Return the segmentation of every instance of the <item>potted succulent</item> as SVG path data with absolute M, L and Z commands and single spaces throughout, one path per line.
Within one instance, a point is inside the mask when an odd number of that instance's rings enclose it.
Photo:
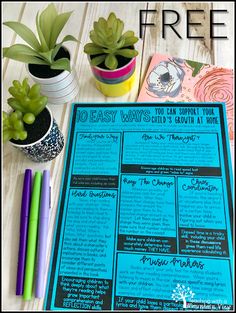
M 54 104 L 62 104 L 69 101 L 75 97 L 78 92 L 78 85 L 76 72 L 71 62 L 70 52 L 63 46 L 64 42 L 69 41 L 77 41 L 77 39 L 70 35 L 65 36 L 61 42 L 57 43 L 58 37 L 69 18 L 72 12 L 68 12 L 60 14 L 59 15 L 54 4 L 49 4 L 41 14 L 38 13 L 36 17 L 36 24 L 39 41 L 33 32 L 25 25 L 18 22 L 10 21 L 2 23 L 10 28 L 25 41 L 29 45 L 21 44 L 15 44 L 9 47 L 3 48 L 3 56 L 8 58 L 26 63 L 26 67 L 30 77 L 41 86 L 41 92 L 48 97 L 48 102 Z
M 47 106 L 47 97 L 40 95 L 40 88 L 39 84 L 34 84 L 31 88 L 26 77 L 21 84 L 18 80 L 13 80 L 13 84 L 9 89 L 9 93 L 13 96 L 7 100 L 7 101 L 13 111 L 9 113 L 3 112 L 2 119 L 3 117 L 3 140 L 4 142 L 8 141 L 15 147 L 22 151 L 32 160 L 36 162 L 45 162 L 54 159 L 61 151 L 64 145 L 64 139 L 62 134 L 60 131 L 56 122 L 52 116 L 51 112 Z
M 136 57 L 139 52 L 135 50 L 134 45 L 138 40 L 133 31 L 127 31 L 123 33 L 124 24 L 112 11 L 107 20 L 101 17 L 93 24 L 94 29 L 90 33 L 91 43 L 87 43 L 84 47 L 84 51 L 88 56 L 92 71 L 94 75 L 97 88 L 106 96 L 120 96 L 130 91 L 133 85 L 135 76 Z

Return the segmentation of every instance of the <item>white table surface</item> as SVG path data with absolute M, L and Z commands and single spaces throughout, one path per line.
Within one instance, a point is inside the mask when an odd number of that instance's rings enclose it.
M 73 102 L 135 102 L 144 78 L 151 56 L 156 52 L 230 68 L 234 68 L 234 49 L 233 32 L 234 26 L 233 3 L 222 2 L 216 3 L 207 2 L 201 3 L 170 3 L 158 2 L 116 3 L 108 2 L 104 3 L 70 2 L 54 2 L 60 12 L 74 11 L 60 36 L 69 34 L 73 35 L 80 40 L 78 44 L 70 42 L 66 45 L 71 51 L 73 61 L 79 77 L 79 93 Z M 3 181 L 2 219 L 2 310 L 13 311 L 26 310 L 42 310 L 44 299 L 33 299 L 29 301 L 23 301 L 21 297 L 15 295 L 16 274 L 19 239 L 20 205 L 24 170 L 31 167 L 34 172 L 38 170 L 49 169 L 51 173 L 53 195 L 48 238 L 47 269 L 49 264 L 52 240 L 64 159 L 66 149 L 53 161 L 45 163 L 35 163 L 26 158 L 23 153 L 14 148 L 7 142 L 3 147 L 3 156 L 2 160 L 3 168 L 2 183 Z M 139 53 L 137 60 L 137 79 L 134 87 L 130 93 L 118 98 L 108 98 L 103 96 L 95 87 L 87 58 L 83 51 L 84 44 L 89 42 L 89 33 L 95 20 L 102 16 L 107 17 L 112 10 L 125 22 L 125 29 L 134 30 L 139 36 L 139 9 L 157 9 L 157 14 L 147 14 L 147 22 L 156 23 L 156 27 L 147 27 L 144 34 L 144 38 L 135 45 Z M 50 2 L 2 2 L 2 21 L 20 21 L 35 31 L 35 18 L 37 11 L 42 10 Z M 7 100 L 9 96 L 8 89 L 14 79 L 22 80 L 27 74 L 25 64 L 3 58 L 2 68 L 3 90 L 2 105 L 3 109 L 9 111 Z M 186 9 L 198 9 L 205 10 L 205 21 L 201 32 L 204 36 L 205 40 L 191 40 L 186 38 Z M 228 9 L 227 19 L 222 14 L 220 20 L 226 23 L 223 32 L 227 34 L 229 40 L 209 40 L 209 9 Z M 161 38 L 161 32 L 160 25 L 162 9 L 170 9 L 178 11 L 181 17 L 181 21 L 177 27 L 183 38 L 179 40 L 173 32 L 167 33 L 167 40 Z M 63 105 L 49 105 L 66 139 L 67 137 L 68 123 L 71 107 L 70 102 Z M 2 25 L 2 47 L 22 42 L 21 38 L 8 28 Z M 220 16 L 216 15 L 216 22 Z

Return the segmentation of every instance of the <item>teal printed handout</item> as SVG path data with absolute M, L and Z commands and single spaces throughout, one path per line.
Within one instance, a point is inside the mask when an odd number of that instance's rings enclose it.
M 233 288 L 234 266 L 233 243 L 233 187 L 229 143 L 225 105 L 221 103 L 159 103 L 74 103 L 72 109 L 65 164 L 55 230 L 44 308 L 48 310 L 131 310 L 217 310 L 233 310 L 234 292 Z

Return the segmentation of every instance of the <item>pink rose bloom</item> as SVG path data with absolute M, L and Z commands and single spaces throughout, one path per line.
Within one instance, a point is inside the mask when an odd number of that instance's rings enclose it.
M 229 127 L 229 135 L 230 139 L 233 139 L 233 135 L 234 131 L 233 122 L 234 111 L 233 102 L 233 70 L 221 68 L 217 68 L 212 70 L 206 74 L 195 84 L 194 95 L 197 101 L 202 102 L 226 102 L 226 108 Z

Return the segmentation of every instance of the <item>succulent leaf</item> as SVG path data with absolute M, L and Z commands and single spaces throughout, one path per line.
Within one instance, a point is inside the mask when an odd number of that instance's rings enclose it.
M 36 16 L 36 24 L 37 30 L 39 37 L 41 45 L 40 51 L 43 52 L 48 51 L 49 49 L 49 48 L 46 41 L 44 37 L 44 35 L 40 27 L 39 22 L 39 11 Z
M 122 48 L 123 46 L 124 48 L 125 40 L 126 39 L 121 39 L 117 44 L 117 50 Z
M 135 35 L 133 31 L 126 31 L 121 37 L 122 39 L 125 38 L 136 36 Z
M 115 55 L 119 55 L 125 57 L 130 58 L 134 57 L 138 55 L 138 51 L 134 50 L 134 44 L 139 40 L 135 36 L 133 31 L 127 31 L 123 33 L 124 28 L 124 24 L 113 12 L 109 14 L 107 21 L 101 17 L 96 21 L 93 24 L 94 29 L 90 31 L 90 35 L 91 43 L 87 43 L 84 47 L 84 52 L 90 55 L 98 55 L 90 60 L 92 66 L 96 66 L 100 64 L 105 61 L 105 66 L 109 69 L 116 69 L 118 65 L 118 61 Z
M 40 93 L 40 85 L 38 84 L 34 84 L 30 89 L 30 91 L 28 93 L 29 98 L 33 99 L 37 98 Z
M 6 99 L 8 103 L 12 108 L 14 110 L 18 110 L 24 114 L 29 113 L 34 114 L 32 115 L 37 116 L 45 107 L 47 103 L 47 97 L 41 95 L 40 92 L 40 87 L 38 84 L 34 84 L 31 88 L 28 83 L 28 79 L 24 79 L 22 83 L 22 84 L 18 81 L 14 81 L 13 85 L 9 89 L 9 93 L 14 97 Z M 19 112 L 18 115 L 20 114 Z M 14 119 L 14 114 L 13 117 Z
M 70 62 L 67 58 L 63 58 L 59 59 L 55 61 L 54 60 L 51 66 L 51 69 L 64 70 L 66 70 L 70 72 L 71 71 Z
M 35 51 L 35 55 L 31 54 L 28 54 L 29 50 L 27 51 L 22 49 L 18 49 L 18 47 L 14 47 L 17 45 L 13 45 L 13 46 L 6 48 L 3 49 L 3 57 L 5 57 L 18 61 L 29 64 L 36 64 L 43 65 L 47 65 L 47 62 L 44 60 L 38 57 L 38 55 Z
M 78 41 L 75 37 L 71 35 L 66 35 L 68 36 L 65 36 L 61 42 L 54 47 L 52 54 L 52 59 L 53 61 L 56 56 L 58 52 L 62 46 L 63 43 L 67 41 L 73 41 L 78 42 Z
M 105 60 L 106 56 L 106 54 L 105 54 L 103 55 L 102 55 L 95 57 L 91 60 L 91 64 L 92 66 L 96 66 L 100 64 Z
M 10 28 L 26 42 L 29 46 L 20 44 L 9 46 L 11 47 L 3 47 L 3 57 L 5 57 L 25 63 L 29 64 L 33 64 L 55 66 L 54 59 L 61 46 L 63 42 L 68 41 L 78 41 L 76 38 L 70 35 L 65 36 L 61 42 L 57 45 L 57 40 L 63 28 L 67 22 L 72 12 L 68 12 L 60 14 L 59 15 L 57 11 L 55 6 L 52 2 L 43 10 L 41 14 L 38 12 L 36 16 L 36 26 L 38 35 L 38 39 L 35 35 L 27 26 L 21 23 L 17 22 L 10 22 L 12 21 L 2 23 Z M 61 61 L 60 64 L 64 64 L 65 68 L 60 68 L 63 70 L 68 70 L 68 62 Z
M 22 83 L 22 87 L 25 91 L 26 94 L 28 94 L 30 90 L 30 85 L 28 84 L 28 80 L 29 79 L 25 78 Z M 14 83 L 14 80 L 13 83 L 14 87 L 15 86 Z M 17 83 L 16 83 L 16 85 L 17 87 Z M 18 82 L 16 81 L 15 81 L 15 82 Z
M 108 20 L 107 18 L 107 23 L 108 27 L 112 28 L 110 27 L 112 27 L 114 22 L 116 21 L 116 17 L 114 13 L 112 11 L 109 15 Z
M 116 54 L 119 55 L 124 56 L 122 57 L 132 58 L 136 56 L 137 56 L 138 52 L 136 50 L 130 49 L 121 49 L 117 51 Z
M 21 140 L 25 140 L 27 137 L 27 132 L 25 131 L 20 131 L 19 134 L 19 139 Z
M 40 44 L 38 40 L 32 31 L 25 25 L 21 23 L 17 22 L 4 22 L 3 25 L 5 25 L 12 29 L 12 30 L 16 32 L 17 36 L 18 35 L 27 43 L 33 48 L 36 50 L 39 50 L 40 48 Z
M 113 70 L 117 68 L 118 62 L 117 57 L 116 59 L 115 55 L 111 54 L 109 54 L 106 56 L 105 63 L 106 67 L 110 69 L 111 70 Z
M 9 98 L 7 101 L 10 106 L 15 110 L 21 110 L 21 105 L 19 101 L 14 98 Z
M 39 17 L 39 25 L 46 42 L 48 47 L 50 48 L 50 39 L 51 35 L 54 25 L 55 20 L 57 16 L 57 11 L 54 4 L 52 3 L 51 3 L 43 10 Z
M 119 18 L 117 21 L 116 36 L 116 40 L 118 41 L 122 34 L 124 27 L 124 25 L 123 20 L 122 22 Z
M 102 47 L 105 46 L 104 44 L 99 38 L 96 34 L 95 31 L 90 31 L 90 37 L 91 41 L 97 45 Z
M 52 57 L 53 49 L 50 50 L 45 52 L 40 52 L 40 54 L 41 58 L 42 58 L 48 62 L 49 64 L 52 63 Z
M 124 39 L 124 43 L 122 47 L 126 47 L 133 46 L 138 40 L 138 38 L 133 36 L 134 37 L 128 37 Z
M 33 124 L 35 120 L 35 115 L 31 113 L 26 113 L 25 115 L 24 113 L 23 121 L 27 124 Z
M 23 55 L 29 56 L 40 57 L 40 54 L 28 46 L 23 44 L 15 44 L 9 47 L 4 49 L 4 53 L 3 55 L 4 57 L 13 58 L 15 54 L 16 55 L 20 55 L 25 56 Z
M 95 21 L 93 25 L 95 33 L 97 34 L 95 35 L 102 37 L 100 38 L 105 38 L 106 36 L 106 34 L 105 29 L 101 28 L 98 22 Z
M 115 39 L 113 40 L 116 41 L 117 41 L 117 36 L 116 32 L 117 32 L 118 21 L 116 18 L 113 22 L 112 29 L 113 34 Z
M 98 24 L 101 29 L 105 31 L 107 30 L 107 22 L 104 18 L 100 17 L 98 21 Z
M 63 14 L 57 15 L 57 17 L 55 19 L 51 35 L 50 40 L 50 48 L 54 48 L 56 44 L 57 39 L 68 20 L 71 14 L 72 14 L 72 10 L 71 12 L 61 13 Z
M 90 55 L 100 54 L 104 53 L 104 49 L 97 45 L 92 43 L 87 43 L 84 47 L 84 52 Z
M 14 111 L 10 113 L 3 112 L 2 123 L 3 121 L 3 142 L 5 142 L 12 139 L 18 140 L 19 139 L 23 140 L 26 139 L 27 135 L 27 133 L 24 128 L 24 124 L 23 121 L 22 116 L 20 113 L 19 115 L 17 111 L 14 112 Z

